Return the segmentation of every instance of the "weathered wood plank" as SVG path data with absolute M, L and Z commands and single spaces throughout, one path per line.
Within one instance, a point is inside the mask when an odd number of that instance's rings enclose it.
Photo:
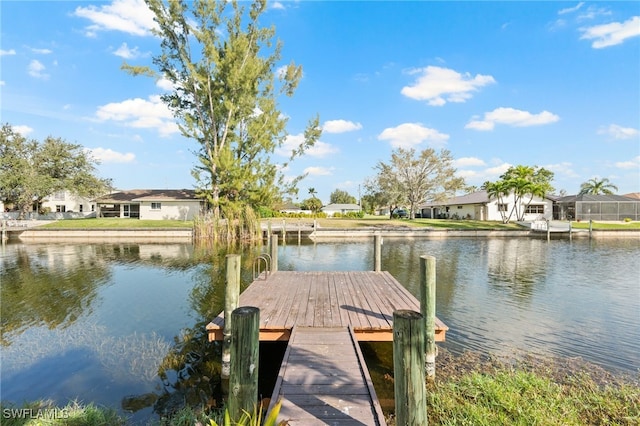
M 269 275 L 267 279 L 256 280 L 240 295 L 239 306 L 257 306 L 261 311 L 260 320 L 261 340 L 287 339 L 294 326 L 329 327 L 338 326 L 342 327 L 351 326 L 361 340 L 372 341 L 392 341 L 392 319 L 393 311 L 403 309 L 420 310 L 419 301 L 387 272 L 286 272 L 280 271 Z M 224 320 L 222 313 L 207 325 L 210 340 L 221 340 Z M 436 341 L 444 341 L 447 327 L 436 317 Z

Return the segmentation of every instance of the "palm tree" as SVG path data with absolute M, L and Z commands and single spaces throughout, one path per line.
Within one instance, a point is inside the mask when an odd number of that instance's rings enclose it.
M 311 198 L 316 198 L 316 197 L 317 192 L 314 187 L 310 187 L 308 190 L 308 193 L 313 197 Z
M 594 195 L 604 194 L 609 195 L 614 194 L 613 190 L 618 191 L 617 186 L 611 183 L 608 178 L 604 178 L 600 180 L 593 178 L 581 184 L 580 189 L 579 195 L 591 194 Z

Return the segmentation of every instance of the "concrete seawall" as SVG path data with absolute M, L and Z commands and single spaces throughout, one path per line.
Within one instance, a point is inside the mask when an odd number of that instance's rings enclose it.
M 193 241 L 193 230 L 189 228 L 145 228 L 107 229 L 101 228 L 71 229 L 28 228 L 23 230 L 9 230 L 8 235 L 10 240 L 19 240 L 25 242 L 43 242 L 66 241 L 86 242 L 115 241 L 148 241 L 189 243 Z M 453 237 L 476 238 L 511 238 L 515 237 L 546 238 L 546 232 L 527 230 L 464 230 L 421 228 L 353 228 L 349 229 L 339 228 L 321 228 L 316 230 L 308 229 L 301 231 L 301 237 L 317 241 L 340 240 L 359 238 L 371 238 L 377 234 L 391 238 L 444 238 Z M 593 230 L 591 238 L 620 238 L 640 240 L 640 230 Z M 576 229 L 571 234 L 572 238 L 589 238 L 589 230 Z M 551 239 L 569 239 L 569 232 L 552 232 Z M 287 239 L 295 239 L 298 235 L 298 228 L 286 229 Z M 274 233 L 281 235 L 282 229 L 273 229 Z
M 90 228 L 84 229 L 64 229 L 32 228 L 21 231 L 13 231 L 9 234 L 10 239 L 18 239 L 24 242 L 70 241 L 85 242 L 116 241 L 150 241 L 191 242 L 193 237 L 193 233 L 191 228 L 141 228 L 119 229 Z

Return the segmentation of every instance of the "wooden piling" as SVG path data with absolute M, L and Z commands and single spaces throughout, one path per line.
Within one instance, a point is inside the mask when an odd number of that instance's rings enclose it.
M 238 302 L 240 290 L 240 274 L 241 256 L 237 254 L 230 254 L 226 256 L 226 276 L 225 299 L 223 338 L 221 374 L 222 388 L 223 394 L 227 395 L 230 374 L 230 370 L 232 331 L 232 313 L 238 306 Z
M 278 270 L 278 235 L 274 233 L 272 236 L 271 241 L 270 249 L 271 253 L 271 271 L 273 272 L 277 272 Z
M 572 223 L 573 222 L 569 221 L 569 240 L 572 241 Z
M 592 237 L 593 225 L 593 221 L 591 218 L 589 221 L 589 236 L 590 240 Z
M 546 219 L 547 233 L 547 241 L 550 241 L 550 236 L 551 232 L 550 227 L 550 223 L 549 219 Z
M 380 272 L 381 270 L 381 252 L 382 238 L 381 234 L 377 233 L 374 236 L 374 271 L 376 272 Z
M 393 347 L 395 404 L 396 424 L 410 426 L 427 425 L 426 386 L 425 381 L 424 362 L 425 358 L 424 319 L 420 313 L 409 310 L 396 310 L 393 314 Z
M 232 320 L 231 371 L 230 378 L 230 390 L 228 402 L 229 415 L 233 422 L 239 421 L 242 416 L 243 412 L 253 413 L 258 401 L 259 343 L 259 308 L 246 306 L 235 309 L 231 314 Z
M 282 235 L 283 245 L 286 245 L 286 219 L 283 218 L 282 221 Z
M 425 357 L 425 372 L 427 380 L 435 380 L 435 362 L 437 350 L 435 340 L 436 297 L 436 259 L 432 256 L 424 255 L 420 257 L 420 301 L 421 313 L 424 317 L 425 325 L 426 352 Z

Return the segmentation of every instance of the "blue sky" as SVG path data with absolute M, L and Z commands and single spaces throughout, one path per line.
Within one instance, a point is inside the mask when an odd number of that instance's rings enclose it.
M 283 42 L 282 66 L 294 60 L 305 72 L 294 98 L 281 98 L 279 107 L 289 118 L 288 143 L 295 144 L 309 119 L 318 114 L 324 130 L 319 144 L 284 170 L 287 176 L 309 173 L 300 185 L 299 199 L 308 198 L 308 188 L 313 186 L 326 204 L 333 189 L 343 189 L 357 197 L 359 185 L 374 174 L 375 163 L 388 160 L 394 147 L 450 149 L 459 174 L 472 186 L 496 179 L 511 165 L 543 166 L 555 172 L 554 188 L 574 195 L 588 178 L 607 178 L 618 187 L 621 194 L 640 191 L 640 2 L 386 2 L 290 1 L 270 3 L 262 24 L 275 26 L 277 37 Z M 39 141 L 50 135 L 86 146 L 101 163 L 98 167 L 101 177 L 112 178 L 117 188 L 193 188 L 190 171 L 195 162 L 194 143 L 181 137 L 169 112 L 158 99 L 165 89 L 162 81 L 128 75 L 119 69 L 123 61 L 146 65 L 159 50 L 159 40 L 149 33 L 153 20 L 143 1 L 136 0 L 108 1 L 1 1 L 0 121 Z M 273 161 L 285 162 L 286 148 Z

